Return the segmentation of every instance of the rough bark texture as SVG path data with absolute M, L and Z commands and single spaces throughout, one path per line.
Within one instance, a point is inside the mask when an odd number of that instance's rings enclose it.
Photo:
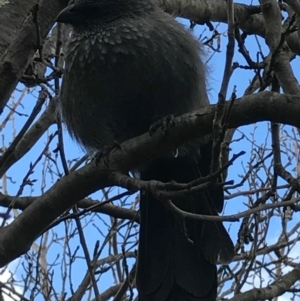
M 7 0 L 0 4 L 0 26 L 1 30 L 0 35 L 0 58 L 4 53 L 8 47 L 16 37 L 18 33 L 18 31 L 21 27 L 26 18 L 29 15 L 31 8 L 32 10 L 37 1 L 35 0 L 25 0 L 27 1 L 19 0 Z
M 10 6 L 6 5 L 0 7 L 0 16 L 2 16 L 2 9 L 5 16 L 0 21 L 0 27 L 4 26 L 4 41 L 0 46 L 0 54 L 2 51 L 2 55 L 0 58 L 0 112 L 1 112 L 33 57 L 39 46 L 41 46 L 54 23 L 56 17 L 61 10 L 68 4 L 68 0 L 55 0 L 51 1 L 42 1 L 37 13 L 38 24 L 34 24 L 32 14 L 28 12 L 33 8 L 32 3 L 34 1 L 23 1 L 9 2 Z M 37 26 L 38 27 L 39 37 L 37 34 Z M 2 40 L 1 31 L 0 36 L 0 41 Z

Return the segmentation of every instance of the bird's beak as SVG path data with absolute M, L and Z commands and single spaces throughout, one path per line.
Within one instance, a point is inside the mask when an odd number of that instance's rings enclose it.
M 76 14 L 71 11 L 74 6 L 75 5 L 70 5 L 60 12 L 56 19 L 56 22 L 71 24 L 77 19 Z

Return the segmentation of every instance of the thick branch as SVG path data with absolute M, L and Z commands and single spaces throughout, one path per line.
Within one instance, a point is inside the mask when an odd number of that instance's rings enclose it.
M 44 229 L 66 210 L 83 198 L 101 188 L 120 184 L 112 182 L 111 175 L 103 163 L 98 168 L 92 163 L 64 177 L 49 190 L 30 206 L 7 227 L 0 229 L 0 267 L 5 265 L 28 250 L 33 241 L 42 233 Z M 111 169 L 116 170 L 128 171 L 140 164 L 178 147 L 182 143 L 197 137 L 202 137 L 210 133 L 215 111 L 215 105 L 177 118 L 175 125 L 166 136 L 162 135 L 159 130 L 152 138 L 148 133 L 122 143 L 121 148 L 111 152 L 108 159 Z M 300 127 L 300 98 L 296 96 L 282 95 L 271 92 L 264 92 L 259 94 L 247 96 L 240 100 L 236 100 L 233 106 L 229 123 L 229 127 L 233 128 L 265 120 L 288 124 Z M 225 110 L 230 106 L 227 102 Z
M 30 10 L 36 4 L 36 0 L 26 0 L 28 1 L 20 0 L 11 0 L 6 2 L 2 5 L 0 5 L 0 29 L 1 27 L 0 36 L 0 57 L 1 57 L 14 38 L 15 38 L 18 30 L 21 26 L 23 21 L 24 21 Z
M 211 0 L 207 1 L 189 0 L 155 0 L 158 6 L 159 6 L 167 12 L 196 22 L 200 24 L 204 24 L 207 22 L 218 22 L 227 23 L 227 1 Z M 239 23 L 240 28 L 249 34 L 255 34 L 265 38 L 265 21 L 262 15 L 258 11 L 257 6 L 251 6 L 235 2 L 234 7 L 235 16 Z M 286 40 L 291 50 L 298 55 L 300 54 L 300 41 L 297 32 L 295 32 L 288 35 Z
M 6 50 L 4 54 L 0 59 L 0 113 L 3 109 L 31 60 L 39 45 L 38 44 L 39 39 L 40 38 L 40 43 L 44 43 L 43 42 L 54 23 L 57 15 L 67 4 L 69 0 L 55 0 L 51 1 L 42 1 L 38 11 L 38 23 L 40 36 L 39 38 L 37 37 L 36 25 L 33 21 L 32 16 L 29 15 L 23 23 L 14 40 Z
M 264 288 L 255 288 L 250 290 L 246 292 L 240 293 L 227 301 L 247 301 L 266 300 L 270 300 L 285 293 L 294 283 L 300 279 L 300 265 L 296 265 L 298 266 L 290 272 L 281 277 L 276 281 L 270 285 Z

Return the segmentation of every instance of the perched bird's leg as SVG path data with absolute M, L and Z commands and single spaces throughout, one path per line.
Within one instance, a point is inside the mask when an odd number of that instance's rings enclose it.
M 96 153 L 94 157 L 95 163 L 98 166 L 101 159 L 103 158 L 104 162 L 108 168 L 109 164 L 109 161 L 108 156 L 110 152 L 114 149 L 121 149 L 121 145 L 115 140 L 112 145 L 108 146 L 106 146 L 101 150 Z
M 160 126 L 164 135 L 166 135 L 169 128 L 173 127 L 175 124 L 175 116 L 172 114 L 170 114 L 162 118 L 155 122 L 150 126 L 149 131 L 150 136 L 151 136 L 157 131 Z

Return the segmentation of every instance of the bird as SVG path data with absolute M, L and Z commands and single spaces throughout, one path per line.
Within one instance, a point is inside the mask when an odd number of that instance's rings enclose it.
M 168 116 L 178 116 L 209 105 L 207 90 L 207 82 L 206 67 L 202 60 L 203 46 L 179 23 L 150 0 L 78 0 L 60 12 L 56 21 L 71 26 L 71 32 L 65 52 L 65 66 L 59 100 L 62 118 L 71 136 L 88 151 L 101 151 L 115 143 L 120 143 L 149 131 L 152 125 L 168 120 Z M 228 263 L 234 255 L 233 243 L 222 223 L 189 219 L 184 221 L 177 216 L 150 192 L 141 190 L 140 199 L 140 226 L 136 281 L 139 301 L 179 301 L 188 300 L 215 301 L 217 294 L 217 261 Z M 210 136 L 188 142 L 167 154 L 138 166 L 137 171 L 142 181 L 154 180 L 169 182 L 187 183 L 210 174 L 210 165 L 212 154 L 212 140 Z M 224 200 L 223 188 L 219 187 L 193 195 L 187 194 L 171 201 L 182 210 L 193 213 L 215 215 L 222 211 Z

